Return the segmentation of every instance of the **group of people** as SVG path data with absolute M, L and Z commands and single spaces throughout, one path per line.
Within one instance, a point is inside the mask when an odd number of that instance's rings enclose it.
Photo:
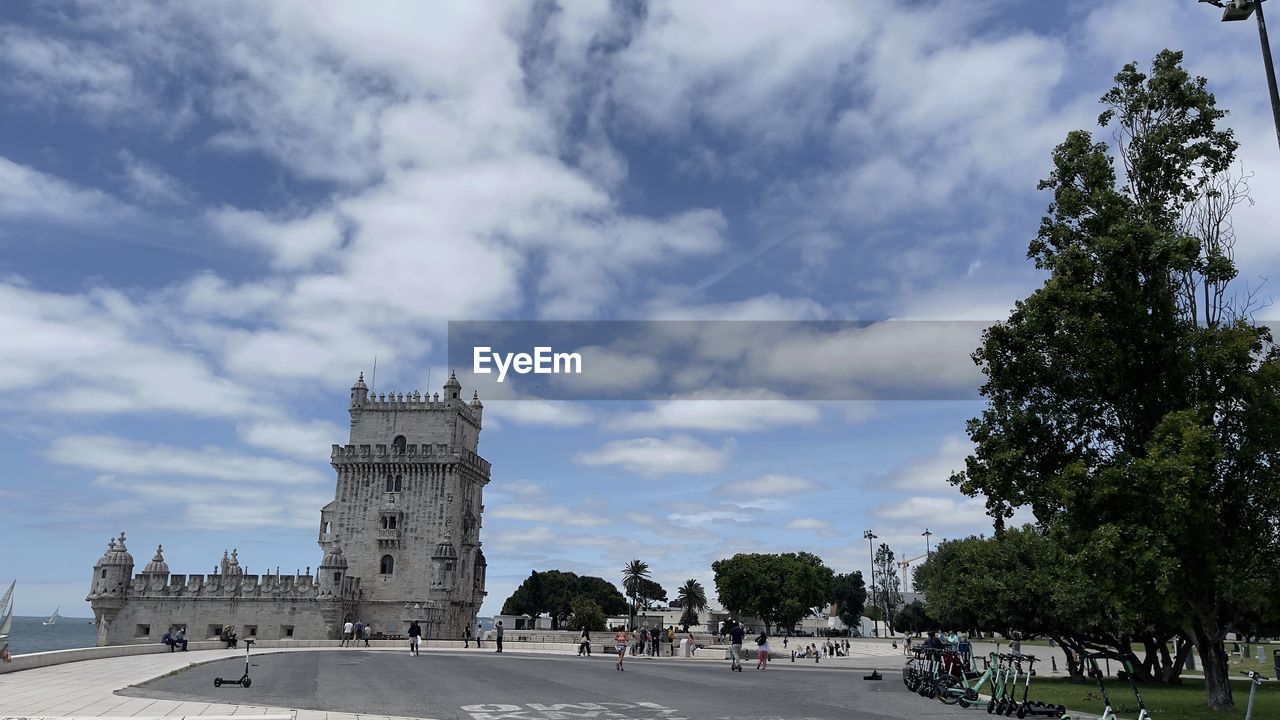
M 362 619 L 357 619 L 354 623 L 349 619 L 344 623 L 342 640 L 339 646 L 348 646 L 348 643 L 353 643 L 349 646 L 358 646 L 361 639 L 363 639 L 365 647 L 370 647 L 370 642 L 373 634 L 372 625 L 363 623 Z
M 851 646 L 847 639 L 837 640 L 828 639 L 822 646 L 812 643 L 802 646 L 799 651 L 792 649 L 792 660 L 812 658 L 817 662 L 824 656 L 831 657 L 843 657 L 848 656 Z
M 670 655 L 674 656 L 676 633 L 674 626 L 669 626 L 665 633 L 659 628 L 650 628 L 646 626 L 629 632 L 622 626 L 615 631 L 615 651 L 619 657 L 615 667 L 619 672 L 624 670 L 623 661 L 629 648 L 632 656 L 645 656 L 656 657 L 660 656 L 660 645 L 664 637 L 670 648 Z M 590 634 L 585 628 L 579 639 L 579 656 L 590 657 Z M 691 653 L 696 651 L 692 631 L 685 630 Z
M 187 651 L 188 647 L 188 641 L 185 636 L 186 631 L 185 627 L 178 627 L 175 633 L 175 629 L 172 625 L 162 638 L 162 643 L 169 646 L 171 652 L 176 650 Z

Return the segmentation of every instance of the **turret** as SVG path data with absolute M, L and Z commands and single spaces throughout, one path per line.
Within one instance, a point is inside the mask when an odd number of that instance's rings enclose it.
M 363 373 L 361 372 L 356 382 L 351 389 L 351 394 L 350 407 L 355 408 L 362 407 L 366 402 L 368 398 L 368 388 L 363 379 Z
M 322 593 L 340 594 L 343 580 L 346 575 L 348 564 L 344 556 L 337 538 L 335 538 L 329 551 L 325 554 L 317 571 L 317 581 Z
M 146 565 L 142 571 L 148 589 L 158 589 L 167 585 L 170 572 L 169 567 L 165 561 L 162 554 L 162 545 L 158 545 L 157 550 L 152 560 Z
M 125 545 L 125 534 L 122 530 L 118 539 L 110 538 L 107 549 L 94 566 L 94 576 L 89 596 L 85 599 L 92 601 L 98 598 L 114 596 L 122 597 L 126 594 L 132 574 L 134 562 Z
M 451 371 L 449 379 L 443 386 L 444 392 L 444 398 L 446 402 L 451 401 L 460 401 L 461 386 L 454 371 Z

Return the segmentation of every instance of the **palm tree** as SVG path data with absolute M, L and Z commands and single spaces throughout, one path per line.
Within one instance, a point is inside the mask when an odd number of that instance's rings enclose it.
M 623 568 L 623 585 L 631 599 L 631 624 L 634 626 L 639 593 L 642 581 L 649 579 L 649 566 L 644 562 L 638 559 L 633 559 Z
M 703 585 L 695 579 L 688 579 L 679 589 L 677 595 L 677 602 L 683 609 L 681 621 L 686 632 L 690 624 L 696 624 L 699 611 L 707 608 L 706 594 Z

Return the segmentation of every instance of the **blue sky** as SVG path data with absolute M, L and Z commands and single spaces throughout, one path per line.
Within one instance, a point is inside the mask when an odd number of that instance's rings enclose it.
M 7 462 L 0 479 L 0 579 L 19 579 L 18 614 L 84 613 L 89 571 L 109 537 L 124 529 L 140 566 L 161 542 L 174 572 L 207 572 L 231 546 L 253 573 L 315 566 L 318 510 L 333 494 L 328 444 L 344 441 L 346 389 L 377 355 L 380 390 L 437 389 L 447 375 L 444 331 L 449 320 L 712 319 L 785 320 L 995 320 L 1042 281 L 1024 255 L 1049 199 L 1034 188 L 1067 130 L 1095 127 L 1099 98 L 1123 63 L 1179 48 L 1229 111 L 1256 204 L 1236 211 L 1241 280 L 1256 285 L 1280 264 L 1276 198 L 1280 166 L 1253 24 L 1219 24 L 1215 9 L 1186 0 L 1024 2 L 1001 0 L 685 3 L 320 3 L 279 1 L 265 4 L 3 3 L 0 15 L 0 441 Z M 740 551 L 815 551 L 839 572 L 867 569 L 864 529 L 872 528 L 904 556 L 920 554 L 926 526 L 936 541 L 988 529 L 981 506 L 946 485 L 967 451 L 962 424 L 982 407 L 975 402 L 804 402 L 769 399 L 767 386 L 755 400 L 674 399 L 652 403 L 488 402 L 480 453 L 494 463 L 482 538 L 490 564 L 487 614 L 533 569 L 564 568 L 616 580 L 626 560 L 644 558 L 668 589 L 693 576 L 712 588 L 710 562 Z

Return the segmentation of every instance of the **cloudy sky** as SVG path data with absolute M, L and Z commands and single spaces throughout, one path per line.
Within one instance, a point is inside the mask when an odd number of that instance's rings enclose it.
M 161 542 L 174 572 L 206 572 L 233 546 L 251 573 L 316 566 L 318 510 L 333 494 L 328 445 L 345 441 L 347 387 L 378 358 L 378 391 L 437 388 L 447 375 L 446 326 L 452 320 L 713 319 L 766 320 L 995 320 L 1042 281 L 1024 255 L 1049 199 L 1034 186 L 1048 171 L 1049 151 L 1072 128 L 1095 128 L 1099 97 L 1125 61 L 1147 62 L 1164 46 L 1185 50 L 1190 69 L 1208 77 L 1238 136 L 1256 204 L 1236 213 L 1242 279 L 1256 286 L 1278 266 L 1280 163 L 1253 23 L 1219 24 L 1218 11 L 1190 0 L 953 0 L 691 3 L 325 3 L 279 0 L 268 3 L 5 2 L 0 8 L 0 339 L 0 580 L 19 579 L 18 614 L 90 614 L 84 600 L 93 561 L 122 528 L 140 565 Z M 482 537 L 490 565 L 488 615 L 532 569 L 564 568 L 617 580 L 624 562 L 641 557 L 669 589 L 692 576 L 712 587 L 709 563 L 737 552 L 811 550 L 840 572 L 866 568 L 868 527 L 908 557 L 923 553 L 926 526 L 936 541 L 988 529 L 981 506 L 946 485 L 968 449 L 962 423 L 981 409 L 975 401 L 843 402 L 779 400 L 764 386 L 748 398 L 612 403 L 488 402 L 480 452 L 494 464 Z M 841 379 L 840 362 L 797 363 L 795 373 Z M 923 370 L 902 358 L 908 381 Z

